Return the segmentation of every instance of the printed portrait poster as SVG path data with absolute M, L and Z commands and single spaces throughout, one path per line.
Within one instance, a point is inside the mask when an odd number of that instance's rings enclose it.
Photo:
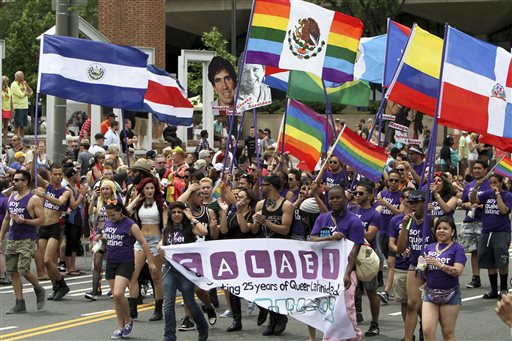
M 343 279 L 348 260 L 348 256 L 354 244 L 348 240 L 321 242 L 312 242 L 276 239 L 255 238 L 249 239 L 227 240 L 164 246 L 165 258 L 177 270 L 202 289 L 222 288 L 237 296 L 256 303 L 260 307 L 282 314 L 286 314 L 300 321 L 324 332 L 324 337 L 339 340 L 355 338 L 355 332 L 347 313 L 345 304 Z
M 394 129 L 393 140 L 404 144 L 416 145 L 421 147 L 424 136 L 423 114 L 414 109 L 404 107 L 392 101 L 388 100 L 386 104 L 385 115 L 390 115 L 395 116 L 393 123 L 389 122 L 389 127 Z
M 213 115 L 224 115 L 233 110 L 234 100 L 237 84 L 237 74 L 232 64 L 227 60 L 216 55 L 210 62 L 208 66 L 208 78 L 213 88 L 216 98 L 211 104 Z
M 237 111 L 241 112 L 268 105 L 272 103 L 271 92 L 270 87 L 262 82 L 265 75 L 265 65 L 244 63 L 241 78 L 239 82 L 239 96 L 237 102 Z M 239 58 L 239 67 L 240 69 L 244 56 L 243 52 Z

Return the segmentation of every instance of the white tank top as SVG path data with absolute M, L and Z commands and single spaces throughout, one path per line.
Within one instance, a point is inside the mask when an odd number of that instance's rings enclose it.
M 153 202 L 152 206 L 147 208 L 144 207 L 144 204 L 141 206 L 138 212 L 138 215 L 142 224 L 146 225 L 155 224 L 160 224 L 160 214 L 158 210 L 156 202 Z

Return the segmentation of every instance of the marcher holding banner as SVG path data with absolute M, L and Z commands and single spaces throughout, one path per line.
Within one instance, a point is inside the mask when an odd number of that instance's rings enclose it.
M 328 192 L 328 202 L 332 211 L 321 214 L 317 219 L 311 233 L 311 241 L 320 241 L 348 239 L 354 243 L 349 255 L 347 267 L 343 279 L 345 289 L 344 294 L 346 309 L 356 335 L 352 340 L 362 340 L 362 335 L 361 331 L 357 325 L 354 301 L 357 283 L 357 279 L 355 273 L 355 263 L 360 246 L 364 243 L 364 228 L 360 219 L 353 213 L 346 209 L 346 201 L 345 192 L 343 188 L 339 186 L 332 186 Z
M 165 320 L 164 333 L 163 337 L 165 341 L 176 341 L 176 315 L 175 311 L 176 293 L 179 287 L 182 294 L 184 302 L 188 306 L 195 321 L 198 327 L 199 335 L 198 341 L 206 341 L 208 338 L 208 325 L 201 310 L 197 304 L 194 297 L 194 284 L 173 267 L 170 262 L 166 259 L 164 274 L 164 316 Z M 177 245 L 196 242 L 196 236 L 205 237 L 208 233 L 207 227 L 193 216 L 191 211 L 183 202 L 177 201 L 170 205 L 169 210 L 169 220 L 162 233 L 162 239 L 159 244 L 159 248 L 163 245 Z M 163 255 L 163 250 L 159 250 Z
M 255 209 L 254 220 L 259 226 L 259 231 L 261 237 L 268 238 L 274 238 L 289 239 L 289 233 L 293 218 L 293 205 L 279 194 L 279 190 L 281 187 L 281 181 L 279 175 L 272 175 L 263 178 L 261 185 L 261 191 L 265 199 L 258 202 Z M 287 316 L 272 311 L 268 311 L 270 318 L 269 324 L 263 334 L 264 336 L 275 335 L 280 335 L 285 331 L 288 320 Z M 265 308 L 260 308 L 260 314 L 265 314 Z

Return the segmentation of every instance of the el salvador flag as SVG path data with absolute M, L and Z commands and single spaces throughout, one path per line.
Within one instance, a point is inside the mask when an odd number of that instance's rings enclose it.
M 442 77 L 442 84 L 439 115 L 439 123 L 449 126 L 478 133 L 489 134 L 500 137 L 512 138 L 512 55 L 504 49 L 472 37 L 451 27 L 447 27 L 446 43 Z
M 142 105 L 148 84 L 147 65 L 147 54 L 133 47 L 122 46 L 69 37 L 44 35 L 41 43 L 39 64 L 38 91 L 47 94 L 81 102 L 117 108 L 128 109 L 138 108 Z

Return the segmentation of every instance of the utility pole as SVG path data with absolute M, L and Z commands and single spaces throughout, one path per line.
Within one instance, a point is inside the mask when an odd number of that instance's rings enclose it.
M 54 163 L 62 161 L 65 156 L 66 149 L 65 140 L 66 136 L 65 123 L 67 121 L 66 114 L 66 99 L 55 97 L 55 102 L 54 118 L 48 118 L 48 128 L 47 139 L 53 139 L 51 154 L 52 154 Z M 56 35 L 65 36 L 78 37 L 79 28 L 78 9 L 79 4 L 85 1 L 73 0 L 56 0 Z

